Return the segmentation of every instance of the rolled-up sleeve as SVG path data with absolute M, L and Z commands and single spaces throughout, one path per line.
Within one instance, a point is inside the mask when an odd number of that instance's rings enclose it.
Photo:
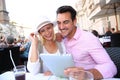
M 94 39 L 92 40 L 94 41 L 92 41 L 94 45 L 95 46 L 91 45 L 89 49 L 91 49 L 89 51 L 91 52 L 89 52 L 91 56 L 94 60 L 96 64 L 94 68 L 98 70 L 103 76 L 103 78 L 108 78 L 115 77 L 113 76 L 117 73 L 117 69 L 114 63 L 111 59 L 107 52 L 106 51 L 102 46 L 99 41 L 100 40 Z
M 34 75 L 40 73 L 40 63 L 38 59 L 36 62 L 32 62 L 28 61 L 27 66 L 28 71 Z
M 103 76 L 103 78 L 110 78 L 114 76 L 117 72 L 116 66 L 115 66 L 113 62 L 108 62 L 110 63 L 106 63 L 101 65 L 96 65 L 95 67 Z
M 39 59 L 35 62 L 31 62 L 30 58 L 31 54 L 30 55 L 32 47 L 31 45 L 28 57 L 27 68 L 30 73 L 34 75 L 40 73 L 40 66 L 41 68 L 40 63 L 40 59 L 38 58 Z

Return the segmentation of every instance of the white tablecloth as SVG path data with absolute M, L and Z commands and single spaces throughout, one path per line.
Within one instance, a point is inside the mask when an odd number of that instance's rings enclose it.
M 26 80 L 68 80 L 65 78 L 60 78 L 53 76 L 45 76 L 42 74 L 33 75 L 29 73 L 26 73 Z M 13 72 L 9 72 L 11 71 L 7 72 L 6 72 L 0 75 L 0 80 L 15 80 Z M 110 78 L 108 79 L 102 79 L 105 80 L 120 80 L 120 78 Z
M 68 80 L 65 78 L 61 78 L 53 76 L 45 76 L 42 74 L 33 75 L 29 73 L 26 73 L 26 80 Z M 9 72 L 6 72 L 0 75 L 0 80 L 15 80 L 14 75 L 15 74 L 11 71 L 7 71 Z

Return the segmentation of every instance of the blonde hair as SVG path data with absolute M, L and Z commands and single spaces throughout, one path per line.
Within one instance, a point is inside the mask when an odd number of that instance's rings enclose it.
M 42 44 L 44 44 L 45 43 L 45 39 L 39 34 L 39 37 Z M 53 39 L 55 42 L 56 38 L 56 34 L 55 33 Z

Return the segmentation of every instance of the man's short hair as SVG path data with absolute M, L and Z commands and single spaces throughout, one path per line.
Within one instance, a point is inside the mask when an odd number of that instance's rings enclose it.
M 76 18 L 76 14 L 77 14 L 76 10 L 70 6 L 62 6 L 58 8 L 56 13 L 59 14 L 59 13 L 63 13 L 70 12 L 71 16 L 72 21 L 73 20 Z
M 10 44 L 14 43 L 14 37 L 10 35 L 8 37 L 7 35 L 6 41 L 9 45 Z

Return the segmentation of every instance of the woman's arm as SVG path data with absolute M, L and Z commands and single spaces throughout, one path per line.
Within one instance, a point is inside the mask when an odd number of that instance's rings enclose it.
M 31 72 L 32 74 L 36 74 L 40 72 L 40 64 L 39 60 L 38 47 L 38 40 L 37 36 L 33 33 L 31 33 L 30 36 L 31 41 L 31 45 L 29 53 L 28 60 L 27 67 L 30 73 Z

